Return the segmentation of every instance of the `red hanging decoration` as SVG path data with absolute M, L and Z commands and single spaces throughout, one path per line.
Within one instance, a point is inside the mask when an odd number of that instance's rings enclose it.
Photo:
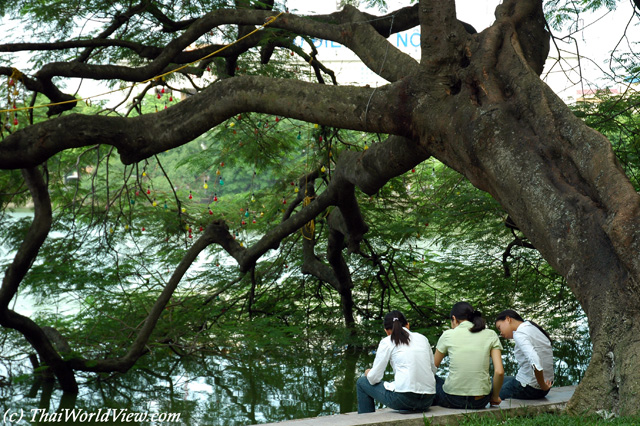
M 203 231 L 203 227 L 201 225 L 199 228 L 200 233 L 201 232 Z
M 163 94 L 165 93 L 165 90 L 163 86 L 160 93 Z
M 136 197 L 137 196 L 139 196 L 139 192 L 137 189 L 135 192 Z
M 280 121 L 279 117 L 277 116 L 276 115 L 275 120 L 276 123 Z
M 172 102 L 173 100 L 172 94 L 171 96 L 170 94 L 169 102 Z
M 319 138 L 319 142 L 322 142 L 323 141 L 323 137 L 321 135 Z
M 218 201 L 218 198 L 216 194 L 214 194 L 214 198 L 213 201 L 216 202 Z
M 414 173 L 416 172 L 416 169 L 414 168 L 412 168 L 411 172 Z
M 246 221 L 244 220 L 242 220 L 241 225 L 244 225 L 242 226 L 246 225 Z
M 283 197 L 282 204 L 286 204 L 286 198 Z
M 152 193 L 151 192 L 150 188 L 146 190 L 148 191 L 146 192 L 148 195 Z
M 209 214 L 212 215 L 213 215 L 213 210 L 212 212 L 211 208 L 209 208 Z
M 162 96 L 161 93 L 158 93 L 157 95 L 157 99 L 161 99 Z
M 17 126 L 19 123 L 17 118 L 14 118 L 13 123 L 13 125 Z
M 142 230 L 143 232 L 147 229 L 143 226 L 141 230 Z
M 193 197 L 191 192 L 190 190 L 189 197 L 187 197 L 191 200 Z

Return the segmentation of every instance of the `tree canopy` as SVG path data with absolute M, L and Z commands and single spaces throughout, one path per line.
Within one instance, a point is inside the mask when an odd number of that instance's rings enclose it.
M 267 319 L 289 326 L 301 326 L 312 317 L 316 328 L 331 328 L 342 322 L 353 338 L 360 323 L 366 328 L 390 307 L 407 306 L 422 327 L 440 331 L 452 302 L 466 298 L 489 315 L 507 307 L 519 309 L 569 334 L 579 333 L 582 309 L 588 318 L 594 356 L 572 404 L 573 409 L 604 409 L 619 413 L 636 413 L 637 363 L 627 352 L 638 345 L 628 333 L 639 318 L 632 308 L 637 300 L 639 215 L 635 95 L 611 96 L 570 109 L 541 79 L 553 37 L 550 32 L 599 7 L 615 8 L 616 2 L 508 0 L 496 8 L 496 22 L 478 30 L 456 18 L 454 1 L 424 0 L 377 15 L 348 4 L 333 14 L 300 15 L 273 1 L 143 1 L 139 2 L 0 2 L 0 12 L 20 20 L 22 33 L 0 46 L 3 100 L 0 152 L 0 200 L 3 241 L 14 250 L 6 261 L 0 296 L 0 325 L 20 332 L 66 391 L 77 391 L 75 372 L 126 371 L 154 347 L 188 354 L 226 318 Z M 312 39 L 330 40 L 347 48 L 386 83 L 380 87 L 344 85 L 318 54 Z M 74 314 L 65 318 L 46 311 L 29 318 L 10 308 L 19 291 L 44 304 L 61 301 L 72 305 Z M 421 59 L 415 60 L 388 41 L 390 35 L 419 27 Z M 89 81 L 105 82 L 115 103 L 81 98 L 79 89 Z M 626 53 L 611 63 L 619 81 L 636 81 L 635 57 Z M 34 216 L 17 221 L 5 213 L 32 204 Z M 14 66 L 18 58 L 29 58 L 26 69 Z M 596 389 L 611 389 L 604 399 Z

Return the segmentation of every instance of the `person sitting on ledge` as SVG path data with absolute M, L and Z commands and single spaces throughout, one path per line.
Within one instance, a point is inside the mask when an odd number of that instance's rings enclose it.
M 519 365 L 519 369 L 515 377 L 511 376 L 506 377 L 500 393 L 500 399 L 514 398 L 519 399 L 535 399 L 544 398 L 548 393 L 552 385 L 554 377 L 554 369 L 552 345 L 552 341 L 549 335 L 542 327 L 531 321 L 526 321 L 515 311 L 508 309 L 497 315 L 495 324 L 499 331 L 501 336 L 507 339 L 513 339 L 515 343 L 514 354 Z
M 375 412 L 375 401 L 379 401 L 386 406 L 396 410 L 419 411 L 426 411 L 431 405 L 435 395 L 435 380 L 434 376 L 435 368 L 430 345 L 427 338 L 421 334 L 409 330 L 410 326 L 405 317 L 400 311 L 395 310 L 386 315 L 383 323 L 387 336 L 380 341 L 372 368 L 365 371 L 364 375 L 357 380 L 358 414 Z M 392 366 L 394 374 L 394 382 L 382 382 L 383 375 L 388 363 Z
M 488 402 L 493 406 L 499 405 L 501 401 L 499 395 L 504 376 L 504 370 L 501 357 L 502 346 L 496 333 L 486 328 L 486 324 L 479 311 L 476 311 L 468 302 L 458 302 L 453 307 L 450 314 L 451 324 L 451 329 L 444 331 L 437 343 L 434 358 L 435 366 L 439 367 L 445 356 L 449 356 L 449 374 L 446 380 L 436 376 L 436 398 L 433 405 L 450 408 L 478 409 L 485 408 Z M 490 364 L 490 358 L 493 362 L 494 371 L 493 382 L 493 389 L 489 372 Z

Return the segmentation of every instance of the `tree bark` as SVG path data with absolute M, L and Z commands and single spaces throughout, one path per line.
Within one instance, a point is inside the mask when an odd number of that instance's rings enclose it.
M 619 414 L 638 413 L 636 401 L 640 380 L 638 349 L 640 341 L 631 330 L 638 322 L 637 308 L 640 297 L 640 198 L 622 171 L 607 140 L 576 118 L 568 108 L 539 78 L 541 59 L 547 55 L 541 5 L 539 1 L 505 1 L 498 10 L 496 23 L 476 37 L 467 37 L 464 49 L 445 48 L 454 58 L 440 60 L 441 64 L 464 64 L 458 67 L 449 66 L 437 85 L 428 91 L 429 99 L 438 99 L 438 109 L 434 116 L 433 105 L 421 108 L 417 115 L 422 119 L 413 123 L 421 143 L 437 158 L 466 176 L 475 186 L 488 192 L 498 200 L 531 242 L 558 272 L 564 276 L 587 314 L 594 351 L 590 365 L 569 406 L 576 412 L 604 409 Z M 447 82 L 460 78 L 460 92 L 451 92 Z M 465 52 L 469 62 L 454 60 L 456 52 Z M 433 66 L 427 66 L 429 74 L 424 77 L 433 81 Z M 524 28 L 526 35 L 522 38 L 519 30 Z M 429 31 L 423 23 L 423 32 Z

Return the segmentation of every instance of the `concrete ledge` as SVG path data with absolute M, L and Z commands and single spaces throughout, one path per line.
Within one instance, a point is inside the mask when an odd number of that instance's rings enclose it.
M 468 410 L 444 408 L 437 406 L 431 407 L 426 413 L 410 413 L 387 409 L 383 409 L 373 413 L 363 414 L 351 413 L 266 424 L 262 426 L 276 425 L 281 426 L 425 426 L 425 416 L 429 425 L 455 425 L 462 419 L 470 415 L 485 416 L 490 416 L 500 419 L 521 415 L 560 411 L 565 407 L 575 390 L 575 386 L 565 387 L 553 388 L 546 398 L 538 400 L 520 400 L 514 399 L 504 400 L 499 408 L 487 408 L 479 410 Z

